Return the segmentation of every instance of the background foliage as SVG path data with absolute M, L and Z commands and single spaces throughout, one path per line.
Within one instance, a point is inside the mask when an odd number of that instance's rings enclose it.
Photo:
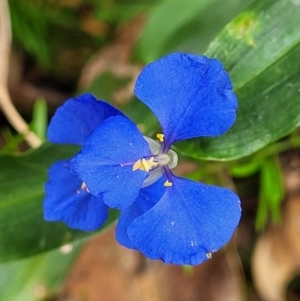
M 300 3 L 296 0 L 230 1 L 214 0 L 162 0 L 68 1 L 9 0 L 13 34 L 13 49 L 22 55 L 26 62 L 23 71 L 25 75 L 28 68 L 40 70 L 54 81 L 53 87 L 62 87 L 58 82 L 63 81 L 63 95 L 71 95 L 86 90 L 93 92 L 96 96 L 111 102 L 118 106 L 136 122 L 149 135 L 154 134 L 159 125 L 151 112 L 131 94 L 117 98 L 115 93 L 130 88 L 140 66 L 173 51 L 187 51 L 219 58 L 231 76 L 239 101 L 238 117 L 234 126 L 224 135 L 218 138 L 199 138 L 179 143 L 175 146 L 180 154 L 193 159 L 203 167 L 201 175 L 198 171 L 189 177 L 215 182 L 211 174 L 225 169 L 235 178 L 244 178 L 260 172 L 260 190 L 256 226 L 258 230 L 263 230 L 269 217 L 275 222 L 280 220 L 280 205 L 284 195 L 281 172 L 277 157 L 278 153 L 291 148 L 299 148 L 300 142 L 297 127 L 300 123 Z M 0 254 L 1 268 L 9 274 L 22 273 L 39 265 L 34 274 L 26 280 L 20 276 L 21 287 L 30 291 L 36 277 L 43 277 L 51 289 L 56 288 L 62 277 L 52 282 L 55 273 L 48 275 L 49 265 L 63 255 L 58 250 L 43 254 L 45 252 L 76 240 L 79 246 L 89 234 L 71 230 L 59 223 L 45 223 L 42 216 L 43 186 L 47 178 L 47 168 L 56 160 L 69 157 L 77 151 L 72 147 L 50 145 L 47 141 L 38 150 L 30 150 L 20 154 L 22 137 L 6 126 L 0 129 L 5 141 L 0 152 Z M 122 73 L 115 69 L 104 68 L 102 62 L 97 73 L 84 85 L 76 85 L 84 68 L 100 54 L 105 56 L 106 50 L 110 53 L 114 63 L 114 43 L 125 53 L 125 43 L 120 44 L 120 33 L 125 24 L 141 17 L 143 21 L 137 24 L 143 30 L 137 43 L 131 45 L 130 54 L 120 59 L 120 66 L 129 72 Z M 32 116 L 27 116 L 31 121 L 31 128 L 44 140 L 47 121 L 45 101 L 41 100 L 35 104 Z M 19 296 L 6 281 L 0 279 L 0 291 L 6 292 L 7 300 L 21 300 Z M 76 252 L 75 250 L 59 271 L 66 272 Z M 105 227 L 112 223 L 117 215 L 113 212 Z M 27 79 L 31 79 L 33 75 L 27 73 Z M 212 164 L 206 160 L 220 161 Z M 32 296 L 22 300 L 31 300 Z

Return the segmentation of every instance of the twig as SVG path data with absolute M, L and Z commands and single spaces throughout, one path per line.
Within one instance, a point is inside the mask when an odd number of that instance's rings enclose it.
M 0 106 L 7 119 L 16 130 L 18 132 L 23 135 L 28 144 L 32 147 L 35 148 L 40 146 L 42 142 L 40 138 L 35 134 L 29 130 L 28 124 L 23 119 L 14 106 L 8 92 L 7 83 L 8 74 L 11 43 L 11 33 L 10 18 L 7 0 L 0 0 Z

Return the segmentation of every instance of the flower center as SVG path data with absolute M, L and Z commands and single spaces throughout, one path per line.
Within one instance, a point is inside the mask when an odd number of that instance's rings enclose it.
M 162 168 L 160 167 L 166 166 L 171 169 L 177 166 L 178 160 L 178 156 L 173 150 L 169 150 L 166 154 L 162 152 L 161 144 L 154 140 L 148 137 L 144 136 L 144 140 L 145 139 L 149 145 L 152 155 L 148 157 L 137 160 L 133 165 L 132 171 L 134 171 L 139 169 L 150 173 L 143 183 L 142 187 L 146 187 L 152 184 L 158 180 L 162 175 Z M 158 137 L 161 143 L 163 139 L 163 135 L 159 133 Z

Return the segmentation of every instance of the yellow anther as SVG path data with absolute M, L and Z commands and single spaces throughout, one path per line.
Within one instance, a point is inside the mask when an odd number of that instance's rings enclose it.
M 142 163 L 141 159 L 140 159 L 136 161 L 133 166 L 132 170 L 134 171 L 140 169 L 142 165 Z
M 157 134 L 156 136 L 159 140 L 161 142 L 165 141 L 164 140 L 164 134 Z
M 151 169 L 150 165 L 151 166 L 146 159 L 143 158 L 142 160 L 142 164 L 143 170 L 147 171 L 147 172 Z
M 154 157 L 150 157 L 152 158 L 146 159 L 143 158 L 138 160 L 134 163 L 132 170 L 134 171 L 139 169 L 144 171 L 149 172 L 152 168 L 157 166 L 158 164 L 158 162 L 154 162 Z
M 90 192 L 85 182 L 82 182 L 81 186 L 79 190 L 77 190 L 77 193 L 79 193 L 84 190 L 89 193 L 90 193 Z
M 149 160 L 143 158 L 142 161 L 142 165 L 143 169 L 141 168 L 143 170 L 147 171 L 147 172 L 151 170 L 152 168 L 157 166 L 158 164 L 158 162 L 154 162 L 154 158 L 152 157 L 148 159 Z
M 171 182 L 170 182 L 167 180 L 166 182 L 165 180 L 164 186 L 166 187 L 170 187 L 174 184 Z

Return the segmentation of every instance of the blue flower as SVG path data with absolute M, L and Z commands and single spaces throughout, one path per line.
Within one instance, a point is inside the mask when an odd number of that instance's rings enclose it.
M 117 240 L 124 246 L 141 251 L 151 259 L 160 259 L 167 263 L 182 264 L 199 264 L 208 258 L 229 240 L 239 221 L 241 212 L 239 198 L 229 189 L 202 184 L 176 176 L 171 171 L 177 164 L 177 154 L 169 148 L 177 141 L 203 136 L 218 136 L 227 131 L 235 121 L 237 102 L 229 77 L 219 60 L 193 55 L 176 53 L 168 55 L 144 68 L 138 78 L 135 87 L 135 95 L 155 113 L 161 125 L 162 133 L 157 135 L 159 142 L 148 137 L 143 136 L 135 124 L 118 111 L 108 111 L 97 125 L 94 121 L 81 138 L 75 137 L 90 119 L 88 111 L 74 110 L 72 114 L 67 110 L 61 111 L 61 123 L 55 122 L 56 114 L 52 121 L 52 130 L 47 134 L 55 142 L 74 143 L 79 141 L 83 147 L 81 151 L 69 161 L 68 167 L 87 192 L 90 198 L 96 198 L 104 206 L 120 209 L 121 213 L 116 231 Z M 60 199 L 65 205 L 55 211 L 63 212 L 61 220 L 66 222 L 75 220 L 74 210 L 67 209 L 76 191 L 68 195 L 68 202 L 63 201 L 63 190 L 60 184 L 58 189 Z M 89 213 L 94 218 L 93 210 L 102 211 L 100 207 L 96 209 L 96 202 L 84 203 L 76 199 L 75 204 L 80 203 L 85 216 L 80 223 L 80 228 L 84 229 L 89 220 Z M 50 207 L 59 206 L 52 197 Z M 109 105 L 99 101 L 99 107 Z M 68 126 L 63 126 L 66 120 L 70 121 Z
M 49 180 L 45 186 L 46 196 L 44 200 L 44 219 L 48 221 L 62 221 L 72 228 L 87 231 L 92 231 L 98 229 L 106 220 L 108 213 L 108 208 L 103 202 L 101 197 L 96 197 L 91 194 L 87 188 L 85 183 L 77 178 L 77 176 L 71 173 L 69 168 L 69 164 L 67 160 L 54 163 L 49 170 Z M 94 130 L 98 126 L 108 117 L 119 115 L 124 116 L 121 112 L 107 103 L 97 100 L 90 94 L 86 94 L 77 98 L 69 99 L 57 110 L 48 127 L 47 137 L 51 142 L 61 144 L 72 144 L 82 146 L 85 140 Z

